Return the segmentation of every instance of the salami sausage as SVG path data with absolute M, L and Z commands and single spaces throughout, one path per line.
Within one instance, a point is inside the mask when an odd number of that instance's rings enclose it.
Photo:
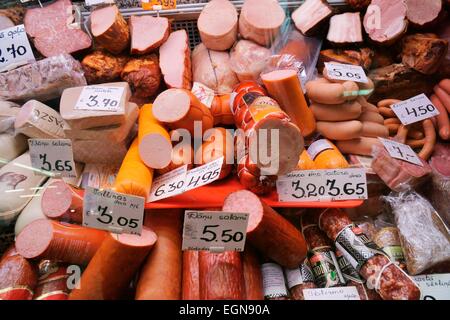
M 141 235 L 117 234 L 108 233 L 104 241 L 92 259 L 83 273 L 80 280 L 79 287 L 72 290 L 69 296 L 69 300 L 114 300 L 119 299 L 126 290 L 132 279 L 147 255 L 155 244 L 157 237 L 155 233 L 144 226 Z
M 316 288 L 314 276 L 309 260 L 306 257 L 304 261 L 299 267 L 292 269 L 285 269 L 284 271 L 289 291 L 293 300 L 304 300 L 303 289 L 309 289 Z
M 100 230 L 73 225 L 60 223 L 55 221 L 43 219 L 39 219 L 34 221 L 26 226 L 19 234 L 16 238 L 16 247 L 19 254 L 28 259 L 41 259 L 58 260 L 68 263 L 80 265 L 86 265 L 91 259 L 104 240 L 106 232 Z
M 243 265 L 244 278 L 245 282 L 246 300 L 264 300 L 263 283 L 259 260 L 257 254 L 253 248 L 249 245 L 247 245 L 242 255 Z
M 199 276 L 200 300 L 243 300 L 245 297 L 245 290 L 243 269 L 242 260 L 239 252 L 228 251 L 221 253 L 213 253 L 206 251 L 199 251 Z
M 31 300 L 33 295 L 33 291 L 37 283 L 37 268 L 19 254 L 13 245 L 3 256 L 0 262 L 0 300 Z
M 263 284 L 264 296 L 266 300 L 289 300 L 288 293 L 286 286 L 282 267 L 276 263 L 270 262 L 266 262 L 261 265 L 261 269 L 263 280 Z
M 83 199 L 73 186 L 66 184 L 63 180 L 58 180 L 53 182 L 47 187 L 43 193 L 41 203 L 42 211 L 48 218 L 80 224 L 82 223 L 83 203 Z
M 39 277 L 37 286 L 34 293 L 33 300 L 67 300 L 69 292 L 70 291 L 67 285 L 67 280 L 68 276 L 67 269 L 67 265 L 62 264 L 54 261 L 47 260 L 43 260 L 39 265 Z
M 293 268 L 298 267 L 306 256 L 306 245 L 305 240 L 300 232 L 288 221 L 267 205 L 251 192 L 246 190 L 240 190 L 229 194 L 224 200 L 223 211 L 228 212 L 238 212 L 249 213 L 249 221 L 247 229 L 247 238 L 253 246 L 268 257 L 284 267 Z
M 147 258 L 141 270 L 137 286 L 135 300 L 180 300 L 181 296 L 182 256 L 181 246 L 182 240 L 181 236 L 182 232 L 182 223 L 181 212 L 177 210 L 162 210 L 160 211 L 151 211 L 146 213 L 145 226 L 149 227 L 156 233 L 158 240 L 155 246 Z
M 182 282 L 182 300 L 200 300 L 199 265 L 199 257 L 198 251 L 191 250 L 187 250 L 183 252 L 183 259 Z

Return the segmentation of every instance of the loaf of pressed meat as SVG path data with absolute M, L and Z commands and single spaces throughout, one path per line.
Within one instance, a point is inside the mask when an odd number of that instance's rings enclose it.
M 299 29 L 303 34 L 308 35 L 312 33 L 317 31 L 333 14 L 333 10 L 331 6 L 324 0 L 306 0 L 303 4 L 292 13 L 292 19 L 297 29 Z
M 212 0 L 205 5 L 198 19 L 197 24 L 202 42 L 208 49 L 221 51 L 228 50 L 233 45 L 237 38 L 238 28 L 238 14 L 236 9 L 230 1 L 226 0 Z
M 361 43 L 363 40 L 362 34 L 361 19 L 359 13 L 352 13 L 349 12 L 337 15 L 334 15 L 330 20 L 330 25 L 329 30 L 327 36 L 327 40 L 336 45 L 344 45 L 348 44 Z
M 125 56 L 118 56 L 110 54 L 105 51 L 97 50 L 85 56 L 82 61 L 82 65 L 86 79 L 89 84 L 96 84 L 116 81 L 116 80 L 120 79 L 120 75 L 126 63 L 128 62 L 129 58 Z
M 169 20 L 164 17 L 140 16 L 131 16 L 129 23 L 130 24 L 131 42 L 131 54 L 146 54 L 151 52 L 158 48 L 166 41 L 169 36 L 170 28 Z
M 156 94 L 159 88 L 162 76 L 161 75 L 161 71 L 159 67 L 159 62 L 158 57 L 154 54 L 149 55 L 129 60 L 122 70 L 121 75 L 121 79 L 128 82 L 133 93 L 133 97 L 140 98 L 148 98 Z
M 35 47 L 43 56 L 48 57 L 54 56 L 65 53 L 74 53 L 91 47 L 91 39 L 82 29 L 72 28 L 67 25 L 72 22 L 74 18 L 72 14 L 72 2 L 69 0 L 59 0 L 42 8 L 38 7 L 27 10 L 24 19 L 24 24 L 27 32 L 33 40 Z

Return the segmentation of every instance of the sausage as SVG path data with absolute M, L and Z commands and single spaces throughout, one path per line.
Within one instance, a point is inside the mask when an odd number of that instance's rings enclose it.
M 183 251 L 183 259 L 182 282 L 182 300 L 200 300 L 199 265 L 198 251 L 191 250 Z
M 187 140 L 186 142 L 184 138 L 181 142 L 176 143 L 175 147 L 172 149 L 171 160 L 168 166 L 162 169 L 158 169 L 157 172 L 161 175 L 167 173 L 180 167 L 187 164 L 187 169 L 189 170 L 193 168 L 194 160 L 194 153 L 193 149 L 191 145 L 191 139 Z M 172 130 L 170 134 L 172 141 L 179 141 L 180 134 L 176 130 Z
M 207 251 L 199 251 L 199 266 L 200 300 L 243 300 L 245 297 L 245 290 L 242 260 L 239 252 L 233 252 L 229 251 L 222 253 L 211 253 Z
M 369 112 L 367 111 L 375 112 L 379 113 L 377 106 L 374 105 L 368 102 L 367 101 L 365 97 L 361 96 L 360 96 L 358 97 L 357 97 L 356 101 L 361 104 L 363 113 L 364 112 Z
M 389 135 L 392 136 L 396 135 L 401 125 L 402 124 L 388 124 L 384 125 L 386 126 L 389 132 Z
M 261 195 L 270 193 L 275 187 L 276 180 L 276 176 L 271 176 L 261 175 L 259 169 L 256 170 L 251 167 L 256 167 L 256 165 L 251 163 L 249 155 L 240 159 L 238 163 L 237 173 L 240 183 L 247 189 L 256 194 Z
M 437 122 L 437 126 L 439 130 L 439 134 L 442 139 L 446 140 L 450 139 L 450 123 L 449 116 L 447 110 L 440 99 L 435 95 L 431 95 L 431 100 L 433 104 L 438 110 L 440 114 L 436 116 Z
M 182 250 L 181 252 L 182 236 L 182 219 L 181 212 L 177 210 L 161 210 L 159 211 L 150 211 L 146 213 L 145 221 L 145 225 L 155 232 L 158 238 L 155 246 L 146 259 L 140 273 L 137 285 L 135 299 L 138 300 L 180 300 L 181 296 Z
M 57 180 L 48 185 L 42 195 L 41 205 L 43 214 L 52 219 L 73 223 L 80 224 L 82 223 L 83 209 L 83 197 L 79 194 L 75 188 L 67 184 L 61 180 Z
M 234 117 L 230 107 L 230 94 L 225 94 L 223 95 L 216 95 L 213 100 L 210 110 L 212 115 L 214 119 L 214 126 L 221 125 L 234 125 Z
M 261 269 L 263 281 L 263 287 L 265 300 L 289 300 L 288 293 L 286 286 L 282 267 L 278 264 L 271 262 L 266 262 L 261 265 Z
M 311 170 L 315 169 L 315 164 L 314 162 L 309 155 L 306 149 L 301 154 L 299 158 L 299 161 L 297 167 L 298 170 Z
M 387 107 L 378 107 L 378 110 L 379 112 L 382 116 L 391 118 L 396 117 L 396 115 L 393 110 Z
M 356 101 L 352 101 L 341 104 L 335 105 L 329 105 L 316 103 L 312 103 L 310 107 L 316 119 L 320 121 L 341 121 L 352 120 L 356 119 L 361 116 L 362 108 L 360 104 Z
M 444 79 L 439 82 L 439 86 L 448 94 L 450 94 L 450 79 Z
M 304 261 L 298 268 L 292 269 L 285 269 L 284 271 L 286 279 L 286 283 L 290 292 L 291 296 L 293 300 L 304 300 L 303 289 L 310 289 L 317 288 L 311 266 L 308 259 L 306 257 Z
M 289 116 L 300 129 L 303 137 L 307 137 L 314 133 L 316 126 L 316 122 L 312 110 L 308 108 L 301 84 L 296 71 L 297 70 L 277 70 L 261 75 L 264 84 L 268 91 L 269 95 L 275 99 L 279 103 L 281 107 Z
M 430 119 L 426 119 L 422 122 L 425 135 L 425 143 L 422 149 L 418 154 L 419 157 L 426 161 L 427 161 L 433 152 L 435 144 L 436 144 L 436 132 L 433 124 L 431 120 Z
M 194 121 L 201 121 L 202 125 L 202 130 L 205 131 L 213 127 L 214 120 L 209 109 L 190 91 L 183 89 L 168 89 L 160 94 L 155 100 L 154 102 L 152 111 L 155 118 L 159 121 L 166 124 L 172 129 L 187 129 L 194 136 Z
M 311 157 L 314 162 L 314 169 L 327 169 L 348 168 L 349 166 L 348 162 L 335 145 L 328 140 L 324 139 L 319 139 L 314 142 L 310 145 L 308 149 L 308 153 Z
M 363 111 L 358 119 L 358 120 L 362 122 L 372 122 L 384 125 L 384 118 L 377 112 L 367 111 Z
M 69 292 L 70 291 L 67 285 L 67 280 L 68 276 L 67 269 L 67 265 L 62 264 L 54 261 L 47 260 L 43 260 L 39 265 L 39 277 L 37 286 L 34 293 L 33 300 L 67 300 Z
M 68 263 L 86 266 L 102 243 L 106 235 L 105 231 L 52 221 L 53 220 L 40 219 L 34 221 L 26 226 L 19 234 L 16 238 L 16 247 L 19 254 L 28 259 L 38 259 L 59 260 Z
M 394 227 L 384 227 L 379 230 L 375 235 L 373 239 L 377 246 L 378 246 L 388 255 L 391 260 L 396 262 L 403 270 L 406 270 L 406 265 L 404 253 L 401 244 L 398 228 Z
M 333 122 L 317 121 L 317 132 L 318 132 L 325 137 L 332 140 L 348 140 L 357 138 L 361 137 L 363 128 L 363 124 L 359 121 L 355 120 L 349 121 Z
M 373 137 L 377 138 L 378 137 L 382 137 L 386 138 L 389 137 L 389 132 L 388 128 L 381 124 L 372 122 L 362 122 L 363 127 L 361 135 L 365 137 Z
M 141 235 L 119 234 L 107 233 L 105 239 L 84 271 L 79 282 L 79 287 L 72 290 L 69 296 L 69 300 L 115 300 L 120 299 L 147 255 L 157 241 L 157 236 L 154 232 L 144 226 Z
M 33 296 L 33 292 L 37 283 L 37 268 L 31 263 L 17 252 L 13 245 L 2 257 L 0 261 L 0 300 L 31 300 Z
M 393 118 L 389 118 L 385 119 L 383 123 L 386 125 L 391 124 L 401 124 L 400 120 L 398 118 L 394 117 Z
M 266 256 L 284 267 L 293 268 L 298 267 L 306 255 L 306 245 L 305 240 L 299 231 L 288 221 L 267 205 L 251 192 L 246 190 L 241 190 L 230 193 L 224 200 L 223 211 L 228 212 L 238 212 L 249 213 L 249 221 L 247 231 L 247 238 L 252 245 L 260 251 L 265 253 Z
M 246 294 L 245 299 L 248 300 L 264 300 L 263 283 L 259 259 L 257 254 L 255 250 L 249 245 L 247 245 L 243 253 L 242 252 L 243 269 L 245 285 L 245 290 Z
M 384 300 L 418 300 L 420 297 L 420 290 L 416 283 L 384 254 L 376 245 L 367 238 L 357 226 L 353 225 L 353 223 L 345 212 L 339 209 L 332 208 L 324 211 L 320 214 L 319 221 L 319 227 L 326 232 L 328 236 L 338 244 L 342 250 L 346 250 L 349 257 L 352 257 L 352 261 L 349 261 L 358 271 L 361 276 L 367 281 L 369 286 L 374 287 Z
M 401 100 L 395 99 L 385 99 L 378 102 L 377 105 L 379 108 L 382 107 L 389 108 L 394 104 L 401 102 Z
M 91 31 L 96 43 L 97 44 L 114 54 L 120 54 L 129 44 L 130 38 L 130 34 L 127 22 L 125 20 L 116 6 L 109 6 L 97 9 L 92 12 L 90 16 L 91 24 Z
M 398 129 L 397 133 L 394 138 L 394 140 L 401 143 L 405 143 L 406 141 L 409 129 L 409 127 L 404 125 L 400 125 Z
M 353 154 L 367 156 L 372 156 L 372 149 L 374 145 L 381 145 L 380 141 L 376 138 L 364 137 L 359 138 L 350 140 L 338 141 L 336 143 L 337 148 L 344 154 Z
M 347 81 L 341 84 L 342 83 L 324 83 L 320 81 L 313 80 L 306 83 L 306 91 L 310 99 L 316 102 L 326 104 L 340 104 L 350 100 L 354 100 L 358 97 L 349 93 L 354 92 L 359 90 L 359 89 L 355 82 Z

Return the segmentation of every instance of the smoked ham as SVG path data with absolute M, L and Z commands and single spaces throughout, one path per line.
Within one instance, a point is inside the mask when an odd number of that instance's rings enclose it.
M 228 50 L 234 43 L 237 39 L 238 27 L 238 14 L 236 9 L 230 1 L 226 0 L 212 0 L 205 5 L 198 19 L 197 24 L 202 42 L 208 49 L 221 51 Z
M 230 65 L 231 69 L 235 72 L 237 76 L 240 81 L 253 80 L 257 80 L 268 62 L 270 58 L 271 54 L 270 50 L 255 43 L 251 41 L 245 40 L 240 40 L 236 44 L 231 51 L 230 61 Z
M 120 75 L 129 58 L 124 56 L 118 56 L 112 55 L 105 51 L 98 50 L 89 54 L 84 57 L 81 64 L 88 84 L 96 84 L 117 81 L 120 77 Z
M 298 8 L 292 13 L 292 19 L 297 29 L 299 29 L 303 34 L 307 35 L 317 31 L 317 29 L 331 17 L 333 13 L 332 7 L 324 0 L 307 0 Z
M 131 54 L 144 54 L 149 53 L 158 48 L 166 41 L 169 36 L 170 26 L 168 19 L 164 17 L 155 17 L 145 15 L 147 16 L 132 16 L 130 19 L 131 47 Z
M 363 41 L 361 23 L 361 19 L 359 13 L 352 13 L 349 12 L 337 15 L 334 15 L 330 20 L 330 25 L 329 30 L 327 36 L 327 40 L 333 44 L 338 45 L 342 45 L 360 43 Z
M 133 92 L 133 98 L 146 99 L 156 94 L 160 86 L 162 76 L 160 71 L 158 58 L 155 54 L 151 54 L 134 59 L 130 59 L 121 72 L 121 77 L 123 80 L 128 82 Z
M 108 6 L 96 9 L 92 12 L 90 17 L 91 21 L 91 31 L 97 44 L 114 54 L 118 54 L 128 47 L 130 39 L 130 34 L 127 22 L 125 20 L 116 5 L 112 6 Z
M 167 40 L 160 48 L 160 66 L 166 85 L 170 88 L 191 89 L 192 74 L 191 69 L 190 51 L 188 37 L 186 30 L 179 30 L 170 34 Z

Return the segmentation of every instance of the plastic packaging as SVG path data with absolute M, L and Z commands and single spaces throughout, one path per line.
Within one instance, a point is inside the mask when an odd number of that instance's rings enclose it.
M 400 239 L 405 255 L 408 273 L 412 275 L 417 275 L 430 268 L 442 263 L 450 263 L 450 232 L 436 211 L 427 200 L 415 192 L 411 191 L 391 195 L 385 198 L 392 208 L 400 235 Z
M 380 247 L 389 257 L 392 261 L 394 261 L 398 264 L 400 268 L 404 269 L 406 268 L 404 255 L 400 240 L 399 234 L 399 230 L 395 227 L 384 227 L 377 232 L 373 238 L 374 243 Z

